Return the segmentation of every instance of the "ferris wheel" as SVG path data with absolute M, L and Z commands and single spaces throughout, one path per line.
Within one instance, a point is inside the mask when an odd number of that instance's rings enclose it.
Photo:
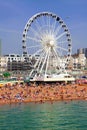
M 23 33 L 22 42 L 23 54 L 26 58 L 27 56 L 32 62 L 32 58 L 34 62 L 33 62 L 31 71 L 29 75 L 30 77 L 34 76 L 33 77 L 44 74 L 44 76 L 48 74 L 53 74 L 61 72 L 66 68 L 68 63 L 69 63 L 70 58 L 72 49 L 71 42 L 72 42 L 71 39 L 70 33 L 67 26 L 66 25 L 62 19 L 58 16 L 57 15 L 50 12 L 42 12 L 36 14 L 30 18 L 25 26 Z

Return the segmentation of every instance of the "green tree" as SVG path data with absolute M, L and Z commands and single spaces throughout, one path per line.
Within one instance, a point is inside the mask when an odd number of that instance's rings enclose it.
M 7 78 L 11 76 L 12 75 L 8 72 L 4 72 L 3 75 L 6 79 Z

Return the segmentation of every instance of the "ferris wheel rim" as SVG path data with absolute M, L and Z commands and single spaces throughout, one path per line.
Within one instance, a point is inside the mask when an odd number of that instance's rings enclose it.
M 68 28 L 64 22 L 60 17 L 53 13 L 49 12 L 42 12 L 38 13 L 32 16 L 28 21 L 25 26 L 23 33 L 22 43 L 23 43 L 22 47 L 23 49 L 23 53 L 26 57 L 28 55 L 26 43 L 26 39 L 28 39 L 28 38 L 32 40 L 32 39 L 36 42 L 37 41 L 38 42 L 42 42 L 32 37 L 27 37 L 27 32 L 28 34 L 29 29 L 34 21 L 40 17 L 43 16 L 49 16 L 56 20 L 61 26 L 61 28 L 65 31 L 60 35 L 55 39 L 57 40 L 63 36 L 63 35 L 67 35 L 66 36 L 67 41 L 62 41 L 59 42 L 60 44 L 64 42 L 66 43 L 67 42 L 68 43 L 67 47 L 68 45 L 68 49 L 66 49 L 58 45 L 57 47 L 56 45 L 56 48 L 60 48 L 59 49 L 67 52 L 67 63 L 70 59 L 72 49 L 71 44 L 72 42 L 69 30 L 68 29 Z M 54 43 L 50 42 L 50 46 L 53 46 L 53 44 Z M 55 33 L 56 36 L 58 29 L 58 28 L 57 29 Z M 30 48 L 34 47 L 32 46 L 33 47 L 28 47 Z M 39 49 L 38 52 L 40 51 Z M 37 46 L 39 46 L 38 44 Z
M 29 27 L 35 19 L 36 19 L 41 16 L 44 16 L 49 15 L 53 17 L 53 18 L 57 18 L 55 19 L 57 20 L 61 23 L 59 24 L 62 24 L 63 29 L 64 27 L 64 32 L 68 33 L 66 34 L 67 36 L 67 40 L 70 41 L 68 45 L 69 47 L 69 52 L 71 52 L 71 48 L 72 50 L 71 45 L 72 42 L 71 37 L 69 31 L 63 20 L 58 16 L 55 14 L 51 12 L 41 12 L 39 13 L 38 13 L 32 16 L 28 21 L 24 28 L 23 35 L 22 43 L 26 43 L 26 35 L 28 31 Z M 24 48 L 23 45 L 22 48 Z M 24 37 L 25 37 L 25 38 L 24 39 Z M 25 47 L 26 49 L 26 46 Z

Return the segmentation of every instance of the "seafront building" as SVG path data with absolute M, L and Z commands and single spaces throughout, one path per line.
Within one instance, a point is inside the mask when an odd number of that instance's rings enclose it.
M 7 61 L 6 57 L 2 56 L 0 56 L 0 72 L 6 71 L 7 69 Z
M 0 71 L 18 71 L 19 70 L 20 71 L 25 70 L 29 70 L 30 69 L 30 65 L 31 65 L 29 61 L 30 60 L 26 60 L 28 59 L 22 55 L 22 56 L 18 54 L 9 54 L 7 55 L 1 56 L 0 59 Z M 34 61 L 34 57 L 32 60 L 32 64 Z M 37 60 L 37 57 L 36 58 Z
M 21 70 L 22 68 L 22 64 L 24 61 L 24 57 L 19 55 L 20 54 L 7 54 L 9 55 L 4 55 L 5 59 L 6 57 L 7 67 L 7 71 Z
M 86 66 L 86 59 L 85 54 L 81 53 L 77 54 L 72 55 L 72 60 L 71 61 L 73 66 L 71 67 L 75 70 L 79 69 L 84 70 Z
M 77 49 L 77 54 L 83 53 L 84 54 L 85 54 L 86 59 L 87 57 L 87 48 L 79 48 L 81 49 Z
M 32 64 L 33 64 L 38 60 L 39 56 L 40 55 L 36 55 L 32 57 L 30 56 L 32 55 L 28 55 L 28 57 L 24 57 L 23 55 L 15 54 L 7 54 L 9 55 L 0 56 L 0 72 L 5 71 L 24 71 L 31 70 L 32 68 Z M 87 59 L 84 53 L 83 52 L 83 51 L 78 52 L 80 53 L 74 54 L 72 55 L 71 58 L 69 65 L 69 68 L 72 70 L 79 70 L 79 69 L 83 70 L 87 68 Z M 66 57 L 64 57 L 63 64 L 64 65 L 66 61 Z M 55 66 L 55 62 L 54 60 L 54 64 Z

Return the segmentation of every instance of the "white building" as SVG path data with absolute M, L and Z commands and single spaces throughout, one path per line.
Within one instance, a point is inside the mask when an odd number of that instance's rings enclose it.
M 0 71 L 12 70 L 12 66 L 13 66 L 13 70 L 15 70 L 17 66 L 18 68 L 19 66 L 19 70 L 25 69 L 23 68 L 25 67 L 27 71 L 30 67 L 29 68 L 30 62 L 31 60 L 32 62 L 32 58 L 36 60 L 39 60 L 37 59 L 41 56 L 37 55 L 33 56 L 35 57 L 31 57 L 31 55 L 27 56 L 29 57 L 29 62 L 27 62 L 27 60 L 23 55 L 21 56 L 18 54 L 7 54 L 9 55 L 0 56 Z M 77 54 L 75 54 L 71 56 L 70 64 L 69 65 L 70 69 L 84 69 L 87 63 L 86 64 L 86 59 L 85 54 L 81 53 Z M 59 64 L 63 65 L 60 67 L 64 68 L 65 66 L 66 61 L 67 57 L 63 57 L 65 58 L 61 58 L 63 59 L 58 61 L 60 61 Z M 56 58 L 55 60 L 54 58 L 53 63 L 54 63 L 54 67 L 57 66 Z
M 73 69 L 84 69 L 86 64 L 86 59 L 85 54 L 81 53 L 77 54 L 72 55 L 73 59 L 72 61 L 73 63 Z
M 6 57 L 7 62 L 18 61 L 24 61 L 24 57 L 19 55 L 20 54 L 7 54 L 9 55 L 4 55 L 5 59 Z
M 7 69 L 7 61 L 6 57 L 2 56 L 0 56 L 0 72 L 6 71 Z

